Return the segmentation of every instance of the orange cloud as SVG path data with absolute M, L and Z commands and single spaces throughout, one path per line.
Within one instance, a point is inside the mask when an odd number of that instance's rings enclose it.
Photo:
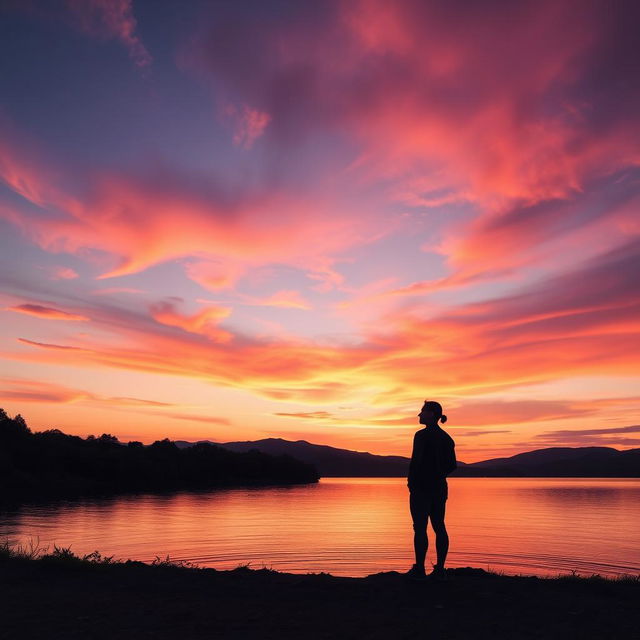
M 178 420 L 191 421 L 202 422 L 207 424 L 228 425 L 232 423 L 227 419 L 214 416 L 201 415 L 183 414 L 177 414 L 162 414 L 165 416 L 174 419 Z
M 63 362 L 70 365 L 119 368 L 199 378 L 214 384 L 250 390 L 269 399 L 314 405 L 363 399 L 371 406 L 396 407 L 413 406 L 416 397 L 462 397 L 512 389 L 524 385 L 584 375 L 637 375 L 640 306 L 635 275 L 638 271 L 637 241 L 629 244 L 567 275 L 547 279 L 513 294 L 485 302 L 464 305 L 432 317 L 422 318 L 420 305 L 388 314 L 359 345 L 339 345 L 297 340 L 255 340 L 220 329 L 217 323 L 227 312 L 215 306 L 190 316 L 179 313 L 172 302 L 153 307 L 154 323 L 145 316 L 108 307 L 97 307 L 89 311 L 95 326 L 117 331 L 118 343 L 100 343 L 89 336 L 77 336 L 63 344 L 47 344 L 20 337 L 20 342 L 36 349 L 2 354 L 6 357 L 37 362 Z M 518 407 L 503 404 L 501 421 L 556 419 L 560 416 L 589 412 L 585 407 L 521 403 Z
M 65 349 L 65 364 L 104 366 L 201 378 L 212 383 L 248 389 L 272 399 L 316 404 L 348 399 L 367 391 L 388 407 L 412 403 L 427 392 L 436 397 L 456 394 L 492 392 L 563 377 L 587 374 L 635 375 L 637 355 L 629 350 L 629 338 L 626 334 L 579 337 L 571 340 L 526 342 L 503 349 L 484 348 L 475 339 L 463 350 L 436 353 L 421 339 L 426 328 L 422 327 L 420 331 L 383 350 L 361 349 L 337 349 L 284 344 L 240 345 L 230 349 L 163 336 L 148 336 L 145 342 L 138 337 L 138 347 L 127 349 L 94 345 L 90 348 L 72 348 L 66 345 L 47 345 L 25 340 L 20 341 L 45 350 L 31 354 L 3 354 L 7 357 L 39 362 L 56 362 L 55 349 Z M 382 388 L 387 390 L 387 399 L 383 400 Z
M 304 300 L 298 291 L 292 290 L 281 290 L 266 298 L 256 298 L 245 296 L 241 298 L 245 303 L 254 306 L 264 306 L 310 310 L 311 306 L 308 302 Z
M 74 321 L 87 321 L 90 319 L 84 316 L 67 312 L 50 307 L 34 304 L 22 304 L 11 307 L 8 307 L 7 310 L 47 319 Z
M 5 379 L 0 381 L 0 399 L 7 401 L 20 401 L 50 403 L 70 403 L 91 398 L 91 394 L 84 391 L 70 388 L 60 385 L 24 380 L 15 380 Z
M 129 397 L 110 397 L 102 396 L 84 390 L 76 389 L 48 382 L 22 379 L 10 379 L 0 379 L 0 400 L 21 401 L 48 403 L 73 403 L 83 401 L 99 404 L 103 404 L 130 407 L 146 406 L 153 407 L 169 407 L 174 405 L 165 402 Z
M 164 407 L 174 406 L 173 404 L 159 401 L 119 396 L 117 397 L 105 397 L 99 398 L 101 402 L 125 406 L 141 406 Z
M 291 413 L 283 412 L 277 412 L 273 415 L 302 419 L 319 420 L 323 420 L 334 417 L 329 412 L 323 411 L 316 411 L 312 412 L 295 412 Z
M 150 310 L 152 317 L 158 322 L 168 326 L 179 327 L 189 332 L 203 335 L 215 342 L 229 342 L 233 336 L 227 331 L 221 329 L 217 326 L 220 321 L 228 317 L 231 313 L 231 309 L 223 307 L 208 307 L 191 316 L 183 315 L 176 311 L 175 306 L 169 302 L 164 302 L 153 305 Z

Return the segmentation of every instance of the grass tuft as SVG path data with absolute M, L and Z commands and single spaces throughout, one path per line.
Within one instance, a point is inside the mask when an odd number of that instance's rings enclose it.
M 558 575 L 555 579 L 561 582 L 569 583 L 574 582 L 584 582 L 586 581 L 594 583 L 607 583 L 616 582 L 614 583 L 636 584 L 640 583 L 640 575 L 630 574 L 625 574 L 611 577 L 598 574 L 593 574 L 590 576 L 580 575 L 575 571 L 573 571 L 569 574 L 564 574 Z
M 40 545 L 39 537 L 34 540 L 32 537 L 26 544 L 12 542 L 8 537 L 0 543 L 0 559 L 6 559 L 35 560 L 40 558 L 47 553 L 49 547 L 44 547 Z
M 132 561 L 115 560 L 113 556 L 104 556 L 97 550 L 82 556 L 75 554 L 70 547 L 53 545 L 53 551 L 49 552 L 49 548 L 40 545 L 39 539 L 31 539 L 28 543 L 20 544 L 7 539 L 0 543 L 0 560 L 35 560 L 47 563 L 74 565 L 111 565 L 131 563 Z M 150 564 L 151 566 L 190 569 L 201 568 L 196 564 L 186 560 L 173 560 L 168 555 L 164 558 L 157 556 Z
M 13 542 L 9 539 L 0 542 L 0 560 L 38 560 L 48 562 L 79 564 L 77 563 L 100 564 L 110 564 L 114 563 L 113 556 L 103 556 L 97 551 L 81 556 L 76 555 L 71 549 L 71 547 L 65 547 L 54 544 L 53 551 L 49 552 L 49 547 L 41 545 L 38 538 L 32 539 L 25 543 L 19 543 Z
M 160 567 L 185 568 L 200 568 L 196 564 L 189 561 L 183 560 L 172 560 L 168 554 L 164 559 L 159 556 L 155 556 L 154 560 L 150 563 L 151 566 Z

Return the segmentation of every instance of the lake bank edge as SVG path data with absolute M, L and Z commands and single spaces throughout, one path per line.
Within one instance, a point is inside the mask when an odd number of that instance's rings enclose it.
M 265 569 L 238 568 L 230 571 L 194 567 L 158 558 L 154 565 L 135 561 L 113 562 L 98 555 L 83 559 L 64 549 L 40 558 L 19 557 L 6 552 L 0 556 L 3 593 L 0 601 L 7 638 L 58 637 L 132 638 L 137 637 L 210 637 L 214 630 L 222 637 L 244 637 L 257 633 L 261 637 L 300 638 L 354 637 L 357 632 L 370 637 L 417 637 L 427 619 L 436 637 L 460 638 L 471 637 L 575 637 L 598 637 L 606 633 L 629 638 L 640 623 L 636 604 L 640 595 L 640 577 L 614 578 L 565 576 L 554 578 L 498 575 L 472 568 L 449 569 L 446 583 L 413 583 L 397 572 L 373 574 L 364 578 L 335 577 L 329 574 L 288 574 Z

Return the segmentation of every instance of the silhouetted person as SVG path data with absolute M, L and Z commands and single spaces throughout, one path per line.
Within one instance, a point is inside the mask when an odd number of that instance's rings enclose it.
M 439 403 L 426 400 L 419 416 L 419 422 L 426 427 L 415 433 L 408 477 L 408 485 L 410 493 L 410 509 L 413 522 L 415 563 L 407 575 L 412 578 L 420 579 L 425 577 L 424 563 L 428 547 L 427 526 L 430 518 L 436 537 L 437 562 L 431 575 L 437 579 L 444 579 L 444 566 L 449 546 L 449 540 L 445 524 L 445 508 L 448 495 L 448 487 L 446 477 L 456 468 L 455 445 L 453 440 L 438 424 L 447 420 Z

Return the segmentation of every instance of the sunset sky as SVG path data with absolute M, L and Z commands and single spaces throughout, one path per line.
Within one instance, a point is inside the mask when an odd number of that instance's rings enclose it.
M 163 438 L 222 441 L 282 437 L 376 453 L 408 455 L 423 399 L 441 401 L 461 460 L 468 462 L 551 446 L 640 447 L 640 56 L 637 2 L 549 0 L 476 2 L 407 0 L 175 2 L 148 0 L 70 0 L 57 2 L 5 1 L 0 11 L 0 406 L 38 430 L 55 427 L 79 435 L 110 433 L 125 441 Z

